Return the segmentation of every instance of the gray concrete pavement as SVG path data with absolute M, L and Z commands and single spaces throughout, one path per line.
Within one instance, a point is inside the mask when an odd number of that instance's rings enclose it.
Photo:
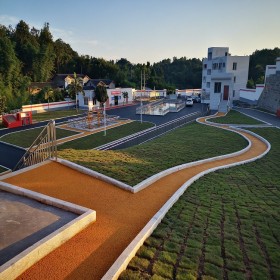
M 78 216 L 75 214 L 49 205 L 43 204 L 35 200 L 3 191 L 0 190 L 0 266 L 2 265 L 35 243 L 69 222 Z

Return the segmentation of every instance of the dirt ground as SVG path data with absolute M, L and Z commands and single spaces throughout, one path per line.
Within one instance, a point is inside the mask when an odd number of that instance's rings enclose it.
M 178 189 L 190 178 L 204 170 L 214 167 L 240 161 L 254 157 L 264 152 L 267 148 L 265 144 L 250 134 L 244 133 L 252 142 L 252 146 L 249 151 L 235 157 L 216 161 L 211 163 L 207 163 L 185 169 L 167 176 L 159 180 L 140 192 L 135 194 L 120 189 L 109 184 L 78 172 L 54 162 L 42 166 L 32 170 L 4 180 L 9 183 L 80 205 L 96 210 L 97 214 L 97 220 L 70 240 L 38 262 L 21 275 L 18 279 L 101 279 L 113 263 L 127 246 L 152 217 L 174 193 Z

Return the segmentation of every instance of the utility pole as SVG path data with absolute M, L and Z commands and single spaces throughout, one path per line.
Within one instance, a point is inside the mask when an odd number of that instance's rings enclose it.
M 142 69 L 141 72 L 141 84 L 140 89 L 141 91 L 140 104 L 141 111 L 140 116 L 141 124 L 142 122 L 142 105 L 143 107 L 142 100 Z

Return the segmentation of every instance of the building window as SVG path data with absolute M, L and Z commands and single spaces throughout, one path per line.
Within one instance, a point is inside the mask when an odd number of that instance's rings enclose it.
M 84 105 L 88 105 L 88 100 L 89 98 L 88 97 L 84 97 Z
M 223 63 L 223 67 L 225 67 L 225 63 Z
M 206 87 L 209 88 L 210 88 L 210 82 L 207 82 Z
M 220 62 L 218 68 L 221 69 L 223 64 L 221 63 Z
M 212 60 L 212 52 L 209 52 L 208 55 L 208 60 Z
M 204 75 L 203 77 L 203 81 L 205 84 L 206 80 L 206 77 Z
M 211 75 L 211 69 L 208 69 L 207 71 L 207 75 Z
M 214 87 L 214 93 L 221 93 L 221 82 L 215 82 Z
M 236 81 L 236 76 L 234 76 L 234 84 Z
M 204 64 L 204 69 L 207 69 L 207 64 Z
M 233 90 L 233 97 L 235 97 L 235 90 Z
M 233 66 L 232 70 L 237 70 L 237 63 L 235 62 L 233 62 Z

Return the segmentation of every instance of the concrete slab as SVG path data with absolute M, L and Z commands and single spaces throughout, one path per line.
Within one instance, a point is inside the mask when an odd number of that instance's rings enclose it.
M 0 266 L 51 233 L 78 217 L 78 215 L 52 206 L 41 203 L 32 199 L 0 190 Z
M 96 221 L 96 212 L 88 208 L 64 201 L 0 181 L 0 279 L 10 280 L 15 279 L 27 269 L 74 236 L 85 228 L 91 223 Z M 25 169 L 31 170 L 35 167 L 30 167 Z M 22 172 L 18 171 L 13 173 L 19 174 Z M 42 164 L 37 165 L 42 167 Z

